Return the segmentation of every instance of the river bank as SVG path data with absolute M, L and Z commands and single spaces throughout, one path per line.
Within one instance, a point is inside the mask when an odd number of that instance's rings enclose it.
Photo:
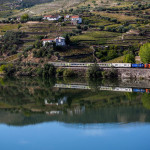
M 49 77 L 53 76 L 58 77 L 81 77 L 93 79 L 104 78 L 110 78 L 133 79 L 150 79 L 150 69 L 132 68 L 100 68 L 95 64 L 94 66 L 88 67 L 57 67 L 57 68 L 50 64 L 43 64 L 43 66 L 27 64 L 22 65 L 16 64 L 8 64 L 4 65 L 1 65 L 0 68 L 0 76 L 40 76 Z

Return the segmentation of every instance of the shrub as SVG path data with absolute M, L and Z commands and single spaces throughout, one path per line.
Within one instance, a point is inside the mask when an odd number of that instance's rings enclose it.
M 34 46 L 37 50 L 38 49 L 43 46 L 42 42 L 38 40 L 36 42 L 35 40 Z
M 126 63 L 135 63 L 135 56 L 132 54 L 126 54 L 124 57 L 123 62 Z
M 29 19 L 29 15 L 27 14 L 25 14 L 21 16 L 21 21 L 27 21 Z
M 62 77 L 65 69 L 61 68 L 57 68 L 56 73 L 57 78 L 58 77 Z
M 116 69 L 112 69 L 110 70 L 106 70 L 102 72 L 102 77 L 105 78 L 114 78 L 118 77 L 118 71 Z
M 81 25 L 77 25 L 77 29 L 81 29 Z
M 36 73 L 38 76 L 42 76 L 43 73 L 43 69 L 42 68 L 38 68 L 36 72 Z
M 2 65 L 0 68 L 1 71 L 4 71 L 7 76 L 10 76 L 14 74 L 16 70 L 15 66 L 12 64 L 8 64 L 6 65 Z
M 90 66 L 86 73 L 86 76 L 90 79 L 94 79 L 102 77 L 102 73 L 101 70 L 97 64 L 92 65 L 94 66 Z
M 102 25 L 98 27 L 100 28 L 99 29 L 102 31 L 103 31 L 105 27 Z
M 55 76 L 56 72 L 56 67 L 55 69 L 54 65 L 50 64 L 45 64 L 43 70 L 43 76 L 46 77 Z
M 23 26 L 21 24 L 18 24 L 18 29 L 19 29 Z
M 63 76 L 66 77 L 75 77 L 77 75 L 73 70 L 69 69 L 65 69 L 63 73 Z
M 26 51 L 24 54 L 23 52 L 24 58 L 26 58 L 28 57 L 28 53 Z
M 83 29 L 84 31 L 88 30 L 88 26 L 86 25 L 84 25 Z

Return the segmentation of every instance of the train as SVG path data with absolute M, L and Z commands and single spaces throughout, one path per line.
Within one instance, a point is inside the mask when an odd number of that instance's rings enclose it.
M 115 87 L 99 86 L 98 89 L 102 91 L 108 91 L 123 92 L 127 92 L 142 93 L 150 93 L 150 89 L 144 88 L 135 88 L 121 87 Z M 92 88 L 88 85 L 80 85 L 76 84 L 78 85 L 74 84 L 55 84 L 56 85 L 53 87 L 60 88 L 77 89 L 83 89 L 90 90 Z
M 97 65 L 101 68 L 150 68 L 150 64 L 141 64 L 143 63 L 139 64 L 125 63 L 97 63 Z M 56 67 L 89 67 L 94 65 L 94 63 L 80 63 L 72 62 L 74 63 L 62 62 L 49 62 L 49 64 L 52 64 Z

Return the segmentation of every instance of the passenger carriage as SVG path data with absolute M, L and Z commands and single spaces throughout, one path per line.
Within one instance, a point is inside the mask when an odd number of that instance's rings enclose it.
M 104 68 L 108 68 L 112 67 L 112 64 L 110 63 L 98 63 L 98 66 Z
M 114 89 L 111 87 L 100 86 L 99 90 L 103 90 L 106 91 L 104 90 L 108 91 L 112 91 Z
M 131 63 L 112 63 L 112 67 L 119 68 L 131 68 Z
M 116 87 L 112 89 L 114 90 L 113 91 L 128 92 L 132 92 L 132 88 L 124 88 L 120 87 Z

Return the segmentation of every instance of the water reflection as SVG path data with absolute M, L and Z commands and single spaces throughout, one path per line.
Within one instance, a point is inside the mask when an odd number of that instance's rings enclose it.
M 100 127 L 102 125 L 119 125 L 139 122 L 140 123 L 150 123 L 150 97 L 148 92 L 150 87 L 149 81 L 135 81 L 131 80 L 115 81 L 110 80 L 104 81 L 99 81 L 93 82 L 82 79 L 66 80 L 47 79 L 33 78 L 17 78 L 13 79 L 9 78 L 0 78 L 0 123 L 17 126 L 23 126 L 31 124 L 36 124 L 38 123 L 55 121 L 62 122 L 69 126 L 88 126 L 92 124 L 92 126 L 97 125 Z

